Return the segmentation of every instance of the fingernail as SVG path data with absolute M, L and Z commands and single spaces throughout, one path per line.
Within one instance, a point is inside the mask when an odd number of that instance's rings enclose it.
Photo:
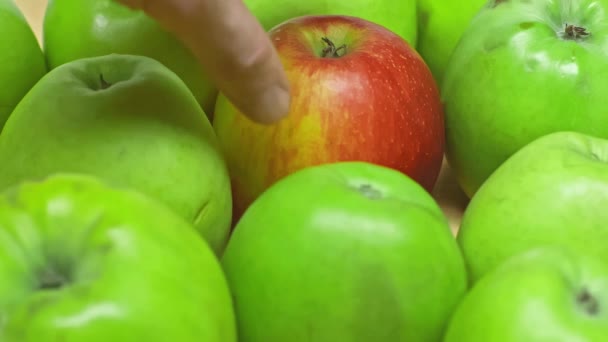
M 259 123 L 266 124 L 270 124 L 275 123 L 286 116 L 288 114 L 291 100 L 290 93 L 288 89 L 279 85 L 270 87 L 261 93 L 261 94 L 256 100 L 250 115 L 253 120 Z

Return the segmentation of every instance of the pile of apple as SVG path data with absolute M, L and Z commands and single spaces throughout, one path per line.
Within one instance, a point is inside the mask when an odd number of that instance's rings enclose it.
M 0 225 L 0 342 L 92 341 L 335 342 L 366 341 L 475 342 L 608 341 L 608 187 L 608 116 L 603 102 L 608 82 L 608 0 L 338 1 L 245 0 L 268 32 L 288 73 L 293 97 L 290 116 L 273 125 L 254 124 L 212 86 L 189 51 L 142 12 L 133 11 L 110 0 L 50 0 L 45 17 L 42 48 L 12 0 L 0 0 Z M 445 155 L 469 201 L 456 237 L 451 233 L 448 220 L 431 194 Z

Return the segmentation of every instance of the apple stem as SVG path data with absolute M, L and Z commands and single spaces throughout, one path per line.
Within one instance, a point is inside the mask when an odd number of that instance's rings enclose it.
M 583 307 L 588 314 L 593 315 L 597 315 L 599 311 L 599 304 L 597 300 L 591 295 L 587 289 L 583 289 L 579 294 L 577 298 L 577 300 L 582 307 Z
M 104 80 L 103 74 L 99 74 L 100 78 L 101 89 L 106 89 L 110 87 L 111 85 L 112 84 Z
M 578 39 L 591 34 L 583 27 L 581 27 L 566 23 L 565 26 L 564 33 L 564 37 L 567 39 Z
M 321 57 L 324 58 L 328 57 L 328 55 L 330 55 L 329 57 L 334 58 L 338 58 L 344 55 L 346 52 L 346 44 L 340 45 L 342 46 L 336 47 L 335 45 L 330 39 L 326 37 L 321 37 L 322 41 L 328 45 L 322 50 Z M 339 51 L 343 50 L 344 54 L 340 55 Z
M 369 184 L 363 184 L 359 186 L 358 190 L 366 197 L 370 199 L 378 199 L 382 197 L 382 193 L 371 185 Z
M 60 274 L 52 270 L 48 270 L 41 275 L 40 280 L 40 289 L 50 290 L 54 289 L 58 289 L 62 287 L 66 283 L 66 279 Z

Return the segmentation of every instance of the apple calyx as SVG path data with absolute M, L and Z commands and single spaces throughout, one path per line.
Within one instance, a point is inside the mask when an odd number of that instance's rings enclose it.
M 103 90 L 109 88 L 112 84 L 108 82 L 104 79 L 103 74 L 101 74 L 99 75 L 100 79 L 100 89 Z
M 39 280 L 39 289 L 44 290 L 54 290 L 62 288 L 66 283 L 67 285 L 68 280 L 65 276 L 51 268 L 52 269 L 47 269 L 40 275 Z
M 373 200 L 382 198 L 382 193 L 371 185 L 369 184 L 363 184 L 359 186 L 357 190 L 366 197 Z
M 587 314 L 594 316 L 599 313 L 599 304 L 596 298 L 592 296 L 590 292 L 586 289 L 584 289 L 577 295 L 577 302 L 584 310 Z
M 345 53 L 346 55 L 346 48 L 347 50 L 346 44 L 342 44 L 341 46 L 337 47 L 335 45 L 330 39 L 326 37 L 321 37 L 322 40 L 327 46 L 322 50 L 321 55 L 322 58 L 337 58 L 342 57 Z M 343 50 L 343 54 L 341 55 L 338 53 L 342 50 Z
M 590 35 L 590 34 L 586 29 L 586 28 L 566 23 L 565 26 L 563 35 L 565 39 L 576 40 Z

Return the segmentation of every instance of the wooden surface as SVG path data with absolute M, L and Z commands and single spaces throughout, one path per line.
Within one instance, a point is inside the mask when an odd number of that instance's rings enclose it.
M 462 213 L 466 206 L 467 199 L 458 186 L 448 166 L 444 163 L 440 176 L 434 191 L 433 195 L 449 219 L 452 230 L 456 233 Z M 47 0 L 16 0 L 17 4 L 22 10 L 37 36 L 41 40 L 42 22 Z

